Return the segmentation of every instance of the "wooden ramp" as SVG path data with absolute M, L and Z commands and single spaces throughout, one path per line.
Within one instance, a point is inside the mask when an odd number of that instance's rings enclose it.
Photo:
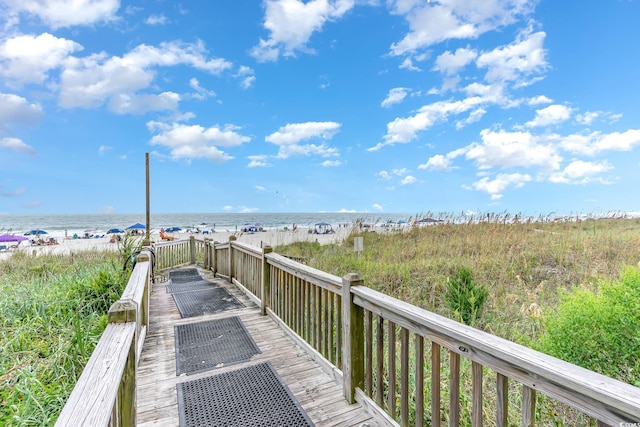
M 269 361 L 316 426 L 379 426 L 386 425 L 383 421 L 375 419 L 358 404 L 348 404 L 342 394 L 342 386 L 305 353 L 269 316 L 262 316 L 258 307 L 235 287 L 220 279 L 214 279 L 207 272 L 201 271 L 202 275 L 222 286 L 243 303 L 246 307 L 190 318 L 182 318 L 171 295 L 165 291 L 166 283 L 155 283 L 151 295 L 149 329 L 139 361 L 137 389 L 137 422 L 139 426 L 179 426 L 179 414 L 176 384 Z M 230 316 L 238 316 L 261 351 L 248 361 L 190 375 L 176 376 L 176 366 L 174 326 L 225 318 Z

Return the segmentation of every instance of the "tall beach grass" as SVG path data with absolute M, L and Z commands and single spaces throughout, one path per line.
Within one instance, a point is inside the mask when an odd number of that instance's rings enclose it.
M 23 252 L 15 252 L 9 259 L 0 261 L 0 358 L 0 426 L 38 426 L 53 425 L 106 326 L 106 314 L 111 304 L 119 298 L 127 282 L 129 271 L 123 271 L 121 255 L 109 252 L 82 252 L 74 255 L 56 256 L 52 255 L 30 256 Z

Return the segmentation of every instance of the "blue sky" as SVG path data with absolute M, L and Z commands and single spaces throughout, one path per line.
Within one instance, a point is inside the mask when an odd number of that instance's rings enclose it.
M 120 1 L 116 0 L 0 0 L 0 214 L 138 213 L 145 212 L 145 153 L 150 153 L 151 203 L 152 212 L 379 212 L 415 214 L 425 212 L 500 212 L 538 214 L 638 211 L 640 180 L 640 129 L 638 107 L 640 68 L 638 51 L 640 4 L 634 0 L 438 0 L 265 0 Z

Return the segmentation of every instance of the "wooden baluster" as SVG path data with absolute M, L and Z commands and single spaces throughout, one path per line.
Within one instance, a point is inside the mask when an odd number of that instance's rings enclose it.
M 365 359 L 365 391 L 366 395 L 370 397 L 372 396 L 373 380 L 372 376 L 373 372 L 373 342 L 372 344 L 373 336 L 373 313 L 370 311 L 366 311 L 365 314 L 366 323 L 365 325 L 366 329 L 365 334 L 366 338 L 365 343 L 366 348 L 365 351 L 366 354 Z
M 432 427 L 440 427 L 441 423 L 440 406 L 440 401 L 441 397 L 440 390 L 440 368 L 441 364 L 440 349 L 440 345 L 432 341 L 431 348 L 431 423 Z
M 388 409 L 393 419 L 396 419 L 396 354 L 395 350 L 396 346 L 396 324 L 388 320 L 388 356 L 389 378 L 388 385 L 389 383 L 388 396 Z
M 416 365 L 415 394 L 415 413 L 416 419 L 414 424 L 418 427 L 422 427 L 424 422 L 424 339 L 421 335 L 416 335 L 415 352 Z
M 376 389 L 376 402 L 379 407 L 383 408 L 384 386 L 384 319 L 380 316 L 378 316 L 378 324 L 376 338 L 376 370 L 377 374 Z
M 272 252 L 273 250 L 271 246 L 266 246 L 263 248 L 262 261 L 262 288 L 261 292 L 262 296 L 261 303 L 261 314 L 266 316 L 266 309 L 270 306 L 271 290 L 271 278 L 270 274 L 271 270 L 270 266 L 267 261 L 266 255 Z
M 481 427 L 483 422 L 482 417 L 482 406 L 483 396 L 482 392 L 483 380 L 482 365 L 476 362 L 472 362 L 472 427 Z
M 536 391 L 524 385 L 522 387 L 522 402 L 521 423 L 522 427 L 534 427 L 535 423 L 535 415 L 536 395 Z
M 449 386 L 450 392 L 450 427 L 459 426 L 460 422 L 460 356 L 457 352 L 449 351 L 450 363 L 450 382 Z
M 400 359 L 401 366 L 400 385 L 401 403 L 400 407 L 401 423 L 404 427 L 409 425 L 409 331 L 405 328 L 401 328 L 400 334 L 401 348 L 401 355 Z
M 508 377 L 505 376 L 497 372 L 496 385 L 496 393 L 497 397 L 496 412 L 496 427 L 508 427 Z

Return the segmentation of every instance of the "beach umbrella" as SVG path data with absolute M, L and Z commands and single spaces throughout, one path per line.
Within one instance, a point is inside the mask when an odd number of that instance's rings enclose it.
M 20 242 L 29 239 L 26 237 L 9 234 L 2 234 L 4 235 L 0 235 L 0 242 Z
M 124 232 L 124 230 L 117 228 L 111 228 L 105 233 L 109 234 L 122 233 Z
M 183 230 L 179 227 L 177 227 L 173 226 L 175 227 L 170 227 L 165 229 L 165 232 L 177 232 Z
M 146 226 L 140 223 L 137 223 L 132 225 L 128 227 L 126 228 L 128 229 L 145 229 L 146 227 Z
M 36 235 L 48 234 L 46 231 L 37 229 L 33 229 L 35 230 L 31 230 L 23 234 L 25 235 L 23 236 Z

